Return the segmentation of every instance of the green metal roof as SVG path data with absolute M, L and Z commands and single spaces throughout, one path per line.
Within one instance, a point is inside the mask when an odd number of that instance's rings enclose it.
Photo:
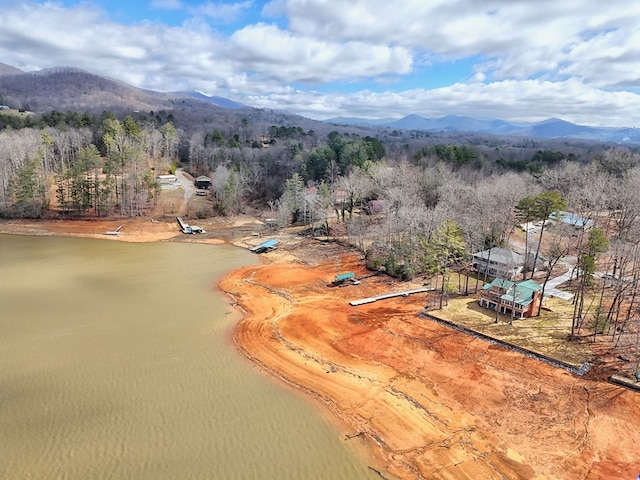
M 483 286 L 483 289 L 487 290 L 494 286 L 507 290 L 513 286 L 514 282 L 509 280 L 497 277 L 493 279 L 493 281 Z
M 349 279 L 355 276 L 355 273 L 353 272 L 349 272 L 337 275 L 336 276 L 336 280 L 341 281 Z
M 534 291 L 540 291 L 542 290 L 542 286 L 533 280 L 529 279 L 528 280 L 524 280 L 517 282 L 516 282 L 519 289 L 521 287 L 530 289 Z
M 502 300 L 512 301 L 521 305 L 527 305 L 531 303 L 533 299 L 534 292 L 541 291 L 542 287 L 533 280 L 524 280 L 514 284 L 509 291 L 501 296 Z M 515 300 L 513 299 L 515 294 Z
M 528 305 L 533 299 L 534 292 L 542 291 L 542 286 L 532 280 L 523 280 L 516 282 L 500 278 L 495 278 L 492 282 L 483 286 L 483 290 L 488 290 L 493 286 L 506 290 L 507 293 L 503 294 L 500 298 L 506 301 L 514 301 L 514 294 L 515 296 L 515 303 L 522 305 Z

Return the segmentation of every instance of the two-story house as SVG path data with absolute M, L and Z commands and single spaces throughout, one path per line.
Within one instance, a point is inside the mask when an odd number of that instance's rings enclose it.
M 487 274 L 487 276 L 504 278 L 510 280 L 516 278 L 522 271 L 524 267 L 524 256 L 510 250 L 498 247 L 489 249 L 473 254 L 472 265 L 479 274 Z
M 516 282 L 501 278 L 496 278 L 490 283 L 485 284 L 480 293 L 479 303 L 482 307 L 498 311 L 503 314 L 512 315 L 518 318 L 530 317 L 536 315 L 542 299 L 542 286 L 532 280 L 523 280 Z

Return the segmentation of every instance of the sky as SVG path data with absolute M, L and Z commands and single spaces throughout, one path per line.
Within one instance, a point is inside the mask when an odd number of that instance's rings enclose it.
M 109 76 L 138 87 L 162 91 L 193 90 L 238 101 L 249 106 L 282 110 L 320 120 L 336 117 L 399 118 L 412 113 L 433 119 L 448 115 L 503 119 L 512 122 L 536 122 L 555 117 L 583 125 L 640 127 L 640 2 L 629 0 L 307 0 L 238 1 L 168 0 L 97 0 L 69 1 L 0 0 L 0 62 L 28 71 L 60 66 L 78 67 L 95 74 Z

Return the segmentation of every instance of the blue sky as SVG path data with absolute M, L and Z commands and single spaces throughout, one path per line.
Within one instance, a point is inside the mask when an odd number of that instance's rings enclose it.
M 0 62 L 28 71 L 58 66 L 76 66 L 96 74 L 107 75 L 140 87 L 164 91 L 193 90 L 229 98 L 259 108 L 281 109 L 316 119 L 336 117 L 398 118 L 411 113 L 433 118 L 448 115 L 464 115 L 481 118 L 501 118 L 512 122 L 540 121 L 554 116 L 585 125 L 640 126 L 640 3 L 623 0 L 577 0 L 571 3 L 554 0 L 279 0 L 208 1 L 186 0 L 60 0 L 56 1 L 0 0 Z

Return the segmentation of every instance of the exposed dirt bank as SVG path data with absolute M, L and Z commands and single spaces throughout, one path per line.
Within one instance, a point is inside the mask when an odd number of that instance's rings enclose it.
M 149 219 L 112 219 L 108 220 L 100 219 L 90 220 L 0 220 L 0 233 L 31 235 L 44 235 L 73 236 L 93 238 L 104 238 L 116 240 L 135 242 L 147 242 L 171 239 L 180 233 L 177 228 L 171 223 L 156 221 Z M 118 235 L 107 235 L 106 232 L 113 231 L 121 225 L 123 226 Z
M 337 273 L 348 271 L 366 274 L 358 255 L 336 246 L 315 244 L 287 249 L 285 258 L 280 251 L 265 255 L 266 263 L 235 271 L 221 281 L 221 288 L 234 297 L 246 314 L 234 333 L 239 348 L 268 371 L 319 400 L 344 424 L 345 441 L 361 442 L 370 448 L 372 466 L 384 473 L 403 478 L 446 479 L 628 479 L 640 474 L 640 394 L 604 382 L 587 379 L 416 316 L 426 303 L 423 295 L 403 296 L 351 308 L 348 301 L 391 291 L 412 289 L 417 285 L 395 283 L 383 276 L 369 278 L 356 285 L 332 288 L 327 285 Z
M 202 227 L 206 230 L 205 234 L 186 235 L 181 233 L 175 216 L 169 215 L 156 218 L 147 217 L 129 218 L 115 218 L 105 219 L 101 218 L 85 219 L 40 219 L 36 220 L 24 219 L 0 219 L 0 233 L 27 235 L 50 235 L 108 239 L 117 241 L 138 242 L 148 242 L 168 240 L 188 242 L 213 243 L 233 243 L 257 230 L 261 229 L 262 225 L 258 220 L 251 217 L 241 216 L 225 218 L 219 217 L 196 220 L 185 217 L 185 221 Z M 110 235 L 106 232 L 112 232 L 121 226 L 118 235 Z

